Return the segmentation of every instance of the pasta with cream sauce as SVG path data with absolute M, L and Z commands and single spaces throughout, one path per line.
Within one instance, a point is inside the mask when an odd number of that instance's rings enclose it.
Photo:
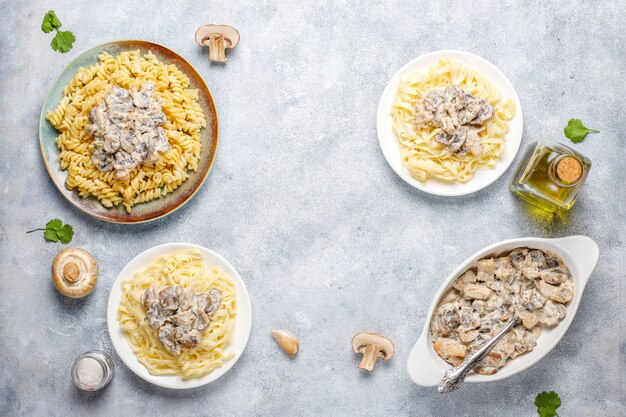
M 495 167 L 504 150 L 506 135 L 509 130 L 509 122 L 515 114 L 515 106 L 512 99 L 503 99 L 495 86 L 481 74 L 457 62 L 449 60 L 442 60 L 426 69 L 416 71 L 406 76 L 399 81 L 396 95 L 392 105 L 393 129 L 400 143 L 400 152 L 403 163 L 414 177 L 422 182 L 434 177 L 441 180 L 465 182 L 470 180 L 477 169 L 489 169 Z M 442 133 L 442 129 L 431 124 L 416 124 L 416 106 L 432 89 L 444 89 L 452 84 L 481 99 L 493 107 L 493 116 L 484 123 L 484 127 L 478 134 L 482 150 L 479 156 L 469 153 L 459 154 L 452 152 L 434 138 Z
M 235 356 L 235 352 L 227 347 L 233 335 L 237 309 L 234 285 L 228 275 L 218 267 L 214 266 L 207 269 L 204 264 L 201 252 L 194 250 L 180 250 L 158 258 L 147 268 L 122 282 L 122 296 L 118 312 L 118 321 L 123 332 L 138 360 L 154 375 L 181 375 L 183 379 L 194 378 L 204 376 Z M 162 288 L 169 286 L 177 286 L 190 289 L 198 293 L 208 293 L 213 289 L 218 289 L 221 293 L 221 304 L 211 318 L 209 326 L 202 334 L 197 346 L 182 350 L 179 355 L 173 355 L 161 344 L 155 331 L 150 327 L 142 301 L 142 294 L 150 287 Z
M 46 117 L 60 133 L 56 140 L 60 153 L 59 159 L 61 169 L 67 170 L 66 187 L 71 190 L 76 189 L 81 197 L 95 196 L 105 207 L 123 205 L 128 213 L 134 205 L 161 197 L 172 192 L 190 177 L 188 171 L 197 171 L 201 152 L 201 129 L 207 125 L 204 113 L 198 101 L 198 90 L 189 88 L 190 84 L 189 78 L 173 64 L 161 63 L 152 52 L 142 55 L 138 50 L 122 52 L 115 57 L 104 51 L 99 56 L 99 62 L 86 68 L 80 68 L 65 89 L 63 97 L 55 109 L 46 113 Z M 114 170 L 102 171 L 92 161 L 95 140 L 88 128 L 90 111 L 104 101 L 114 87 L 140 90 L 142 86 L 154 84 L 154 97 L 159 101 L 166 118 L 161 127 L 168 142 L 153 163 L 137 165 L 121 179 Z

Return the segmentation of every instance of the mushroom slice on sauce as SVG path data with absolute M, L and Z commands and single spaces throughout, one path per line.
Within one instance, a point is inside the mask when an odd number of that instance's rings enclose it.
M 541 279 L 550 284 L 560 284 L 568 280 L 569 275 L 566 269 L 561 267 L 555 267 L 557 268 L 546 269 L 541 271 L 540 274 Z
M 437 110 L 442 103 L 444 99 L 444 95 L 442 91 L 437 89 L 433 89 L 428 93 L 424 99 L 424 106 L 426 110 L 433 112 Z

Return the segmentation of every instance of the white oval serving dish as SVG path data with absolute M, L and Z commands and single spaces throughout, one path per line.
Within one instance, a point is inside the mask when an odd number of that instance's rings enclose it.
M 433 347 L 430 324 L 434 312 L 441 298 L 450 287 L 455 279 L 468 269 L 476 265 L 476 261 L 487 256 L 500 254 L 519 247 L 525 247 L 550 251 L 560 256 L 570 271 L 574 285 L 574 298 L 566 305 L 567 315 L 559 324 L 552 328 L 542 327 L 542 333 L 537 341 L 537 345 L 533 350 L 507 362 L 496 374 L 490 376 L 471 373 L 466 378 L 465 382 L 488 382 L 501 380 L 516 374 L 532 366 L 554 348 L 566 332 L 574 318 L 587 282 L 599 259 L 599 248 L 593 240 L 584 236 L 572 236 L 558 239 L 530 238 L 522 238 L 503 241 L 491 245 L 475 253 L 458 266 L 444 281 L 431 303 L 422 333 L 410 352 L 407 367 L 410 378 L 417 384 L 423 386 L 437 386 L 446 370 L 452 367 L 438 356 Z
M 244 282 L 233 266 L 217 253 L 198 245 L 183 243 L 169 243 L 153 247 L 139 254 L 124 267 L 113 284 L 108 301 L 107 314 L 107 324 L 112 343 L 117 353 L 128 368 L 141 378 L 153 384 L 170 389 L 186 389 L 198 387 L 214 381 L 228 372 L 241 356 L 247 344 L 251 329 L 251 305 L 249 296 Z M 119 325 L 117 318 L 117 312 L 122 294 L 122 281 L 131 277 L 137 272 L 147 268 L 158 257 L 176 251 L 186 249 L 195 249 L 202 252 L 203 260 L 207 266 L 216 265 L 222 268 L 231 278 L 236 290 L 237 312 L 234 331 L 232 339 L 227 346 L 225 350 L 234 350 L 235 356 L 231 359 L 224 362 L 222 366 L 201 377 L 184 380 L 179 376 L 162 376 L 152 375 L 144 365 L 140 363 L 126 339 Z
M 513 86 L 506 76 L 494 65 L 488 61 L 476 55 L 464 51 L 448 50 L 441 50 L 422 55 L 405 64 L 391 79 L 384 90 L 379 102 L 377 114 L 377 131 L 380 146 L 387 161 L 393 170 L 406 182 L 412 186 L 426 193 L 442 196 L 457 196 L 469 194 L 485 188 L 499 178 L 507 169 L 513 161 L 518 151 L 521 142 L 523 127 L 523 117 L 520 100 Z M 399 80 L 414 71 L 424 69 L 436 63 L 441 59 L 451 59 L 476 70 L 495 85 L 500 91 L 503 97 L 512 99 L 516 107 L 515 115 L 509 122 L 510 130 L 507 134 L 503 154 L 494 169 L 477 169 L 472 179 L 465 183 L 454 181 L 444 181 L 432 178 L 422 182 L 413 177 L 409 171 L 404 165 L 400 153 L 400 144 L 397 137 L 393 131 L 393 121 L 391 113 L 392 104 L 395 97 Z

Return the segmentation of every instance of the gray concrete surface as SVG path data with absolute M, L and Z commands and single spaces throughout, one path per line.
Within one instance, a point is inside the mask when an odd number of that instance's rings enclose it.
M 625 1 L 599 1 L 372 2 L 347 0 L 295 3 L 289 0 L 88 2 L 3 0 L 0 48 L 0 170 L 1 226 L 0 275 L 0 416 L 220 415 L 333 416 L 532 416 L 534 395 L 543 390 L 556 390 L 562 397 L 561 416 L 625 416 L 625 371 L 624 140 Z M 39 151 L 37 127 L 41 105 L 53 81 L 72 58 L 87 48 L 113 39 L 144 39 L 161 43 L 182 54 L 199 69 L 213 91 L 220 116 L 220 145 L 214 171 L 192 202 L 164 219 L 138 226 L 113 225 L 91 219 L 65 202 L 48 178 Z M 486 189 L 471 196 L 448 199 L 431 197 L 408 187 L 387 165 L 377 143 L 375 116 L 378 99 L 390 76 L 406 62 L 425 52 L 446 48 L 471 51 L 493 62 L 510 78 L 520 96 L 526 121 L 522 147 L 540 138 L 566 141 L 561 131 L 569 118 L 577 117 L 602 132 L 575 146 L 595 163 L 579 201 L 567 218 L 537 219 L 507 189 L 512 170 Z M 405 369 L 408 352 L 424 325 L 427 307 L 442 279 L 472 252 L 498 240 L 526 236 L 560 237 L 572 234 L 586 234 L 600 243 L 601 260 L 587 288 L 576 319 L 559 345 L 535 367 L 499 383 L 472 385 L 445 397 L 410 382 Z M 211 247 L 231 261 L 247 282 L 254 309 L 252 336 L 243 357 L 225 377 L 206 387 L 185 392 L 163 390 L 137 379 L 114 354 L 106 328 L 106 303 L 111 283 L 127 261 L 150 246 L 173 241 L 187 241 Z M 62 245 L 45 242 L 41 235 L 24 233 L 56 216 L 76 227 L 75 245 L 90 249 L 101 262 L 101 276 L 94 294 L 81 301 L 60 297 L 50 282 L 50 262 Z M 92 396 L 76 390 L 69 379 L 69 366 L 77 354 L 97 347 L 114 355 L 117 373 L 110 387 Z M 360 372 L 349 346 L 352 335 L 361 329 L 381 332 L 396 342 L 397 356 L 368 376 Z M 193 36 L 198 25 L 210 23 L 230 23 L 240 30 L 243 39 L 225 66 L 209 66 L 206 51 L 195 46 Z M 39 25 L 45 12 L 52 8 L 77 39 L 74 49 L 65 56 L 52 51 Z M 301 336 L 301 353 L 288 360 L 269 336 L 272 328 L 287 328 Z

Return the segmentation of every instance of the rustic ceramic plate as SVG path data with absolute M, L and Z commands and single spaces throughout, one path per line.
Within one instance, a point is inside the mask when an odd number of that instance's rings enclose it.
M 124 40 L 107 43 L 86 51 L 73 60 L 63 71 L 53 86 L 44 104 L 40 118 L 40 144 L 45 166 L 55 185 L 66 199 L 80 210 L 100 220 L 117 223 L 138 223 L 156 219 L 175 211 L 193 197 L 207 177 L 215 157 L 218 140 L 218 120 L 216 108 L 209 88 L 196 69 L 182 57 L 165 47 L 154 43 L 138 40 Z M 201 130 L 202 150 L 197 172 L 190 171 L 188 180 L 173 192 L 161 198 L 134 206 L 131 213 L 127 213 L 123 207 L 105 208 L 95 197 L 81 198 L 76 190 L 70 191 L 64 186 L 67 173 L 59 168 L 59 150 L 56 145 L 56 139 L 59 133 L 45 118 L 45 113 L 54 109 L 63 96 L 63 91 L 80 67 L 86 67 L 98 62 L 98 54 L 105 50 L 114 56 L 124 51 L 138 49 L 144 54 L 150 51 L 161 61 L 168 64 L 175 64 L 190 80 L 190 88 L 199 90 L 199 102 L 206 116 L 207 127 Z
M 214 381 L 224 375 L 233 367 L 244 351 L 248 341 L 251 329 L 251 305 L 249 295 L 244 282 L 233 266 L 226 260 L 218 254 L 201 246 L 185 243 L 169 243 L 150 248 L 138 255 L 127 264 L 118 276 L 111 289 L 107 309 L 107 324 L 112 343 L 117 353 L 127 367 L 138 376 L 151 383 L 163 387 L 173 389 L 186 389 L 198 387 Z M 221 367 L 214 369 L 208 374 L 201 377 L 184 380 L 179 376 L 162 376 L 152 375 L 144 365 L 139 362 L 130 345 L 127 341 L 119 325 L 117 318 L 117 312 L 122 296 L 122 281 L 132 277 L 135 273 L 145 269 L 158 257 L 178 250 L 195 249 L 200 251 L 207 266 L 218 265 L 230 276 L 236 290 L 237 312 L 232 338 L 226 347 L 226 351 L 235 351 L 235 356 L 223 363 Z
M 385 89 L 379 102 L 377 117 L 377 130 L 380 146 L 387 161 L 394 171 L 405 181 L 412 186 L 426 193 L 443 196 L 457 196 L 469 194 L 485 188 L 499 178 L 507 169 L 513 161 L 521 143 L 523 127 L 523 116 L 520 102 L 514 87 L 504 74 L 493 64 L 478 56 L 466 52 L 450 50 L 442 50 L 433 52 L 417 57 L 402 67 L 391 79 Z M 424 182 L 417 180 L 404 165 L 400 153 L 400 144 L 393 130 L 393 121 L 391 113 L 392 104 L 395 97 L 398 83 L 400 79 L 414 71 L 424 69 L 436 63 L 441 59 L 448 59 L 456 61 L 479 72 L 499 89 L 503 97 L 513 99 L 516 107 L 515 115 L 509 122 L 510 130 L 506 135 L 504 152 L 494 169 L 478 169 L 468 182 L 446 181 L 431 178 Z

